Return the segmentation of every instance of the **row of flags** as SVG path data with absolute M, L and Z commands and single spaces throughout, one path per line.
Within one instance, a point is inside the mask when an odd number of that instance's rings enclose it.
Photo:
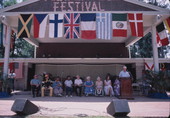
M 30 14 L 20 15 L 19 17 L 18 30 L 18 34 L 19 38 L 28 37 L 30 37 L 30 32 L 32 24 L 32 21 L 34 21 L 33 30 L 34 28 L 34 38 L 41 38 L 45 37 L 45 35 L 47 27 L 47 22 L 49 18 L 49 37 L 52 38 L 63 37 L 72 39 L 76 38 L 91 39 L 95 39 L 95 38 L 108 40 L 112 39 L 113 36 L 127 36 L 127 18 L 128 18 L 131 30 L 132 36 L 139 36 L 137 37 L 143 36 L 143 24 L 142 15 L 141 13 L 131 14 L 114 14 L 108 13 L 86 14 L 80 14 L 73 13 L 69 14 L 33 14 L 35 15 Z M 170 34 L 170 17 L 161 23 L 156 27 L 157 31 L 157 41 L 158 47 L 163 46 L 165 46 L 169 44 L 169 42 L 167 34 L 167 30 L 168 30 Z M 0 24 L 0 47 L 1 47 L 6 44 L 5 40 L 7 29 L 6 25 Z M 15 32 L 11 31 L 11 49 L 14 49 L 15 40 L 14 37 Z
M 18 26 L 18 37 L 21 38 L 30 38 L 30 32 L 32 24 L 33 23 L 34 34 L 34 38 L 44 38 L 46 33 L 47 25 L 48 22 L 49 26 L 49 36 L 50 38 L 54 38 L 63 37 L 67 39 L 73 39 L 77 38 L 88 39 L 97 39 L 95 38 L 102 39 L 111 40 L 113 36 L 114 37 L 127 37 L 127 23 L 129 20 L 132 36 L 143 37 L 143 14 L 141 13 L 118 14 L 108 13 L 86 13 L 82 14 L 76 13 L 67 13 L 65 14 L 21 14 L 19 15 Z
M 169 40 L 167 32 L 167 30 L 170 34 L 170 17 L 168 18 L 162 22 L 158 25 L 156 26 L 157 34 L 157 43 L 158 47 L 169 45 Z

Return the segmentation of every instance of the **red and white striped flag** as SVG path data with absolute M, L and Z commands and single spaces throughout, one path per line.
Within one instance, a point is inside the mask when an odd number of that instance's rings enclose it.
M 83 13 L 85 14 L 81 14 L 81 24 L 80 22 L 81 29 L 81 38 L 84 39 L 91 40 L 92 39 L 96 39 L 96 14 L 92 13 L 88 14 L 89 13 Z
M 169 44 L 169 40 L 167 36 L 167 33 L 164 26 L 164 23 L 163 22 L 161 23 L 156 27 L 158 34 L 160 38 L 160 43 L 161 41 L 162 46 L 165 46 Z
M 132 36 L 143 37 L 143 14 L 141 13 L 129 13 L 128 16 L 131 30 Z
M 158 33 L 156 33 L 157 41 L 157 47 L 161 47 L 162 46 L 160 37 L 159 37 Z
M 151 70 L 151 72 L 154 68 L 154 66 L 153 62 L 146 62 L 144 63 L 145 67 L 145 70 Z

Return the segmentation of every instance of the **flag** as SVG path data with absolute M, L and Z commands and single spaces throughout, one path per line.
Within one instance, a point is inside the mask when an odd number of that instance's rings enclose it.
M 156 33 L 157 41 L 157 47 L 161 47 L 162 46 L 160 37 L 159 37 L 158 33 Z
M 9 72 L 10 74 L 13 70 L 14 73 L 15 69 L 15 65 L 14 67 L 15 63 L 11 62 L 13 63 L 9 63 Z
M 80 14 L 76 13 L 72 13 L 70 14 L 65 14 L 64 17 L 64 37 L 68 39 L 68 38 L 72 39 L 76 38 L 80 38 Z
M 80 22 L 81 28 L 81 38 L 86 39 L 96 39 L 96 14 L 92 13 L 88 13 L 90 14 L 81 14 L 81 24 Z
M 45 36 L 46 29 L 48 16 L 47 14 L 34 14 L 34 38 L 44 38 Z
M 3 67 L 3 64 L 5 63 L 0 62 L 0 67 Z
M 52 38 L 62 37 L 63 35 L 63 14 L 50 14 L 49 17 L 49 37 Z
M 163 22 L 161 23 L 156 27 L 158 34 L 159 35 L 162 46 L 165 46 L 169 44 L 169 42 L 165 28 Z
M 129 13 L 128 16 L 131 30 L 132 36 L 143 37 L 143 14 L 141 13 Z
M 3 46 L 3 24 L 1 22 L 0 27 L 0 48 L 4 47 Z
M 113 36 L 122 37 L 127 37 L 127 14 L 112 14 L 112 24 L 113 32 Z
M 15 63 L 15 70 L 16 78 L 23 78 L 23 67 L 24 67 L 22 62 L 18 63 Z
M 30 32 L 32 23 L 32 19 L 33 15 L 31 14 L 21 14 L 20 16 L 19 14 L 18 27 L 18 38 L 30 38 Z
M 164 21 L 166 27 L 170 34 L 170 17 L 168 18 Z
M 96 16 L 96 25 L 97 23 L 96 27 L 97 31 L 96 29 L 97 34 L 97 38 L 101 39 L 110 40 L 112 39 L 112 24 L 111 26 L 112 20 L 111 13 L 97 13 Z
M 145 70 L 151 70 L 151 72 L 154 68 L 154 66 L 153 62 L 146 62 L 144 63 L 145 67 Z
M 15 45 L 15 41 L 16 37 L 14 30 L 12 30 L 11 33 L 11 38 L 10 47 L 10 51 L 12 51 L 12 53 L 13 53 Z

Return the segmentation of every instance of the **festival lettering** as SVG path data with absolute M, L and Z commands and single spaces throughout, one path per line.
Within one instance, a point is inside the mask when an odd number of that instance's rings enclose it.
M 54 7 L 54 12 L 59 11 L 106 11 L 101 7 L 101 3 L 100 1 L 94 2 L 96 1 L 80 1 L 82 0 L 74 2 L 70 1 L 53 1 L 54 6 L 53 9 Z

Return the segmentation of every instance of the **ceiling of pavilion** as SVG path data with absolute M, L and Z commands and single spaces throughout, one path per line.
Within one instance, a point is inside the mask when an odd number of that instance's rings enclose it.
M 144 34 L 145 34 L 150 31 L 150 28 L 153 23 L 157 24 L 158 22 L 157 20 L 155 23 L 155 17 L 158 13 L 162 15 L 162 19 L 164 19 L 169 16 L 169 11 L 158 7 L 147 4 L 133 0 L 26 0 L 28 1 L 0 10 L 0 14 L 5 15 L 8 23 L 17 31 L 18 27 L 18 14 L 41 13 L 64 13 L 104 13 L 102 12 L 109 13 L 143 13 L 143 20 Z M 49 30 L 48 32 L 49 26 L 47 22 L 47 25 L 45 37 L 46 38 L 36 39 L 33 40 L 39 43 L 53 43 L 57 42 L 64 43 L 72 43 L 78 42 L 78 43 L 82 42 L 87 43 L 87 42 L 92 43 L 104 43 L 102 42 L 109 43 L 126 43 L 126 45 L 138 40 L 140 38 L 136 37 L 132 37 L 131 35 L 130 26 L 128 22 L 128 28 L 127 37 L 115 37 L 114 36 L 112 40 L 106 40 L 96 39 L 92 40 L 78 39 L 74 39 L 54 38 L 49 38 Z M 33 36 L 33 28 L 31 31 L 31 35 Z M 86 6 L 91 4 L 91 7 Z M 88 4 L 84 3 L 87 2 Z

